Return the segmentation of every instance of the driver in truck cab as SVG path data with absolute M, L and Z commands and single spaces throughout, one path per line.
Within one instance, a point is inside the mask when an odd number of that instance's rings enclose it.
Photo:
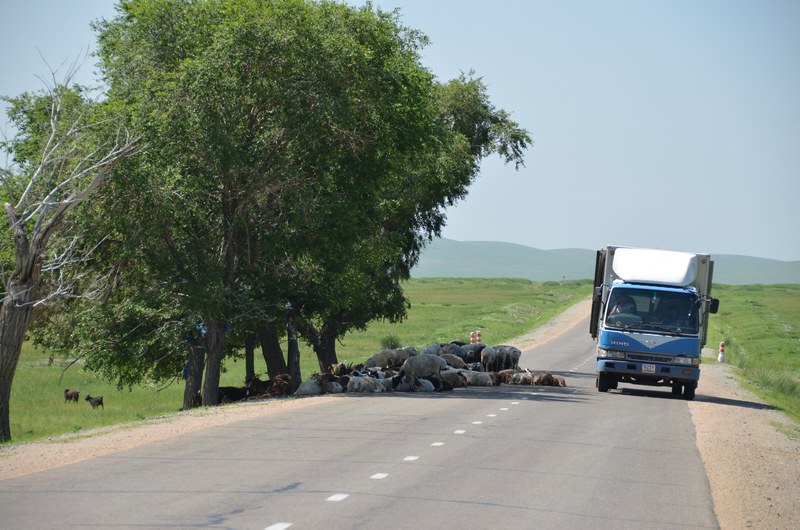
M 637 313 L 636 305 L 633 299 L 629 295 L 621 294 L 616 296 L 611 305 L 611 310 L 608 315 L 614 315 L 623 313 L 636 315 Z

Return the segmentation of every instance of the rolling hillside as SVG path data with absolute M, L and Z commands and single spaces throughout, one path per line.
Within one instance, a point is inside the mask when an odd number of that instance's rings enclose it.
M 412 271 L 412 278 L 436 277 L 521 278 L 537 281 L 559 281 L 563 279 L 592 279 L 596 251 L 583 249 L 542 250 L 512 243 L 468 241 L 462 242 L 438 238 L 423 251 L 419 263 Z M 715 262 L 715 282 L 729 285 L 750 284 L 800 284 L 800 261 L 789 262 L 738 255 L 712 255 Z

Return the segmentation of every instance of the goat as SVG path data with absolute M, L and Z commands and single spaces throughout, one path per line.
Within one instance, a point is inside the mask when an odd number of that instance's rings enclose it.
M 75 390 L 64 389 L 64 393 L 65 403 L 69 401 L 74 401 L 72 402 L 77 403 L 79 399 L 79 391 Z
M 89 393 L 85 398 L 85 400 L 89 402 L 91 405 L 93 409 L 95 409 L 99 406 L 103 408 L 104 408 L 103 397 L 103 396 L 92 397 Z

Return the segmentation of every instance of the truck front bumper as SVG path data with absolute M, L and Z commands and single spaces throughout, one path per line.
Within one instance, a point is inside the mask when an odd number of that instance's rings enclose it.
M 618 380 L 641 384 L 662 385 L 669 385 L 676 381 L 698 381 L 700 376 L 700 370 L 698 366 L 674 365 L 655 363 L 649 363 L 627 360 L 597 358 L 597 371 L 615 375 Z

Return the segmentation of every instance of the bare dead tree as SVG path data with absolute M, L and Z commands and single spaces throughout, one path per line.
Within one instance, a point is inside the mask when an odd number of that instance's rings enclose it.
M 20 175 L 7 168 L 0 174 L 9 200 L 3 206 L 11 229 L 15 254 L 14 268 L 4 279 L 6 283 L 0 314 L 0 441 L 11 440 L 9 417 L 11 387 L 33 307 L 58 296 L 73 292 L 69 283 L 77 278 L 63 275 L 47 293 L 38 293 L 42 270 L 57 274 L 69 264 L 87 258 L 77 254 L 78 245 L 68 245 L 46 261 L 48 242 L 63 224 L 66 215 L 91 195 L 106 179 L 117 164 L 138 150 L 137 140 L 123 127 L 113 127 L 108 122 L 92 121 L 86 114 L 67 112 L 65 98 L 77 72 L 77 64 L 73 64 L 60 84 L 52 68 L 50 81 L 45 83 L 49 103 L 47 133 L 38 161 Z M 97 141 L 98 131 L 114 130 L 105 141 Z M 16 175 L 13 187 L 8 183 L 12 175 Z M 21 190 L 16 198 L 14 190 Z

